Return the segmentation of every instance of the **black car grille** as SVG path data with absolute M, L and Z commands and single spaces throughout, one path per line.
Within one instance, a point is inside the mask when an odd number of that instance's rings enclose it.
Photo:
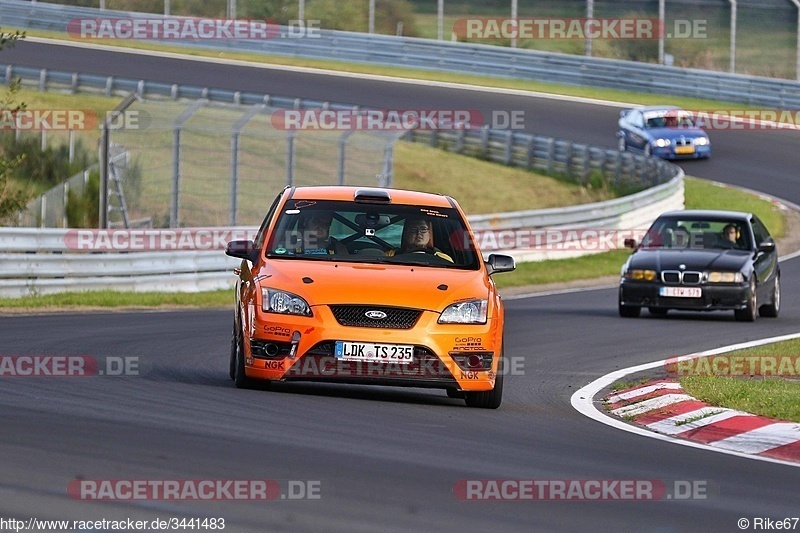
M 410 329 L 415 325 L 423 310 L 403 308 L 354 305 L 333 305 L 331 309 L 336 319 L 340 325 L 346 326 L 380 328 L 393 329 Z M 369 318 L 366 314 L 370 312 L 379 312 L 385 314 L 385 318 Z
M 679 271 L 663 271 L 661 275 L 662 277 L 662 281 L 666 284 L 670 284 L 675 285 L 679 284 L 688 285 L 697 285 L 701 283 L 702 275 L 700 272 L 690 271 L 683 272 Z

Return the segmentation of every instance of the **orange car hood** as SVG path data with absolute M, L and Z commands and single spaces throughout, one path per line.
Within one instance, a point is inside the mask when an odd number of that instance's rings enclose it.
M 378 304 L 391 306 L 414 307 L 440 312 L 448 305 L 458 300 L 488 297 L 490 287 L 482 271 L 398 265 L 374 265 L 355 263 L 293 260 L 272 260 L 261 269 L 259 282 L 262 287 L 280 288 L 301 295 L 311 306 L 337 304 Z M 312 283 L 304 282 L 303 278 L 311 278 Z M 448 286 L 444 290 L 437 287 Z

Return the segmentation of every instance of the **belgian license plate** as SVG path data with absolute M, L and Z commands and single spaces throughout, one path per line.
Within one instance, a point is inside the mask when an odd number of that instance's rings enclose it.
M 681 155 L 692 154 L 696 151 L 694 146 L 676 146 L 675 149 L 675 153 Z
M 343 361 L 355 361 L 378 362 L 408 364 L 413 361 L 413 345 L 382 344 L 374 343 L 366 343 L 342 341 L 335 341 L 335 357 Z
M 702 297 L 702 289 L 698 287 L 660 287 L 660 296 L 667 297 L 697 298 Z

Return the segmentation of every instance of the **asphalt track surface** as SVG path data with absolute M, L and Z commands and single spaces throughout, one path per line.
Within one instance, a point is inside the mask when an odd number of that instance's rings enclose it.
M 730 314 L 671 314 L 666 318 L 619 319 L 614 290 L 596 290 L 507 301 L 506 356 L 522 361 L 522 373 L 508 377 L 503 405 L 497 412 L 471 409 L 437 391 L 327 385 L 281 385 L 270 391 L 237 390 L 227 377 L 231 311 L 199 311 L 89 314 L 0 318 L 0 349 L 3 355 L 47 354 L 139 357 L 140 376 L 69 378 L 5 378 L 0 381 L 0 517 L 70 519 L 185 517 L 226 517 L 226 531 L 653 531 L 738 531 L 737 519 L 798 517 L 797 491 L 800 469 L 683 447 L 618 431 L 583 417 L 570 407 L 570 394 L 598 376 L 620 368 L 733 343 L 800 331 L 798 260 L 783 262 L 783 309 L 779 320 L 760 319 L 754 324 L 736 323 Z M 3 62 L 344 101 L 386 107 L 525 109 L 532 131 L 613 147 L 616 109 L 535 98 L 342 79 L 318 79 L 305 75 L 163 60 L 23 43 L 3 54 Z M 275 479 L 285 486 L 291 479 L 320 481 L 320 500 L 257 502 L 103 502 L 71 500 L 65 493 L 68 483 L 75 479 Z M 708 498 L 684 501 L 463 502 L 454 497 L 453 488 L 459 479 L 570 479 L 697 481 L 708 483 Z M 797 175 L 799 138 L 797 132 L 714 132 L 714 159 L 683 165 L 688 173 L 754 188 L 800 203 Z

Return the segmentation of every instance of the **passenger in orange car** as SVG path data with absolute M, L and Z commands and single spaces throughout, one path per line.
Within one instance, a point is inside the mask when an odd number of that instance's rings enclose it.
M 298 230 L 302 237 L 298 253 L 302 253 L 307 255 L 326 254 L 349 254 L 345 245 L 329 235 L 331 225 L 333 218 L 331 213 L 323 211 L 312 211 L 307 214 L 302 214 L 298 224 Z
M 434 241 L 433 229 L 431 221 L 423 218 L 408 218 L 404 224 L 400 249 L 396 250 L 390 250 L 386 256 L 393 256 L 398 254 L 413 253 L 430 253 L 448 261 L 453 263 L 453 258 L 434 247 Z

